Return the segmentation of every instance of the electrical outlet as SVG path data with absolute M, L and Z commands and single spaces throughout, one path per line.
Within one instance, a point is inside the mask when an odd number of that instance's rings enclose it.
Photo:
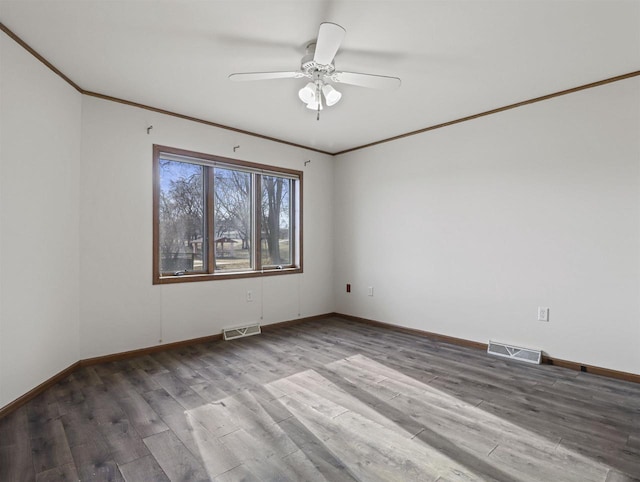
M 253 302 L 253 292 L 252 290 L 248 290 L 246 293 L 246 301 L 249 302 Z
M 351 292 L 351 285 L 352 284 L 348 283 L 346 285 L 346 292 L 349 293 Z
M 538 321 L 543 321 L 548 322 L 549 320 L 549 308 L 547 307 L 538 307 L 538 318 L 537 316 Z
M 373 296 L 374 294 L 373 287 L 371 286 L 368 287 L 368 293 L 367 291 L 368 296 Z

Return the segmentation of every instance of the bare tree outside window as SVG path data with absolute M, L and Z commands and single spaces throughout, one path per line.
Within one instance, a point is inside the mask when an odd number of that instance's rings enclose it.
M 250 173 L 230 169 L 214 168 L 214 220 L 215 242 L 215 260 L 217 269 L 226 270 L 239 270 L 252 268 L 251 245 L 251 201 L 252 177 Z
M 263 265 L 287 265 L 291 263 L 291 239 L 290 198 L 291 192 L 289 179 L 275 176 L 264 175 L 262 179 L 262 261 Z
M 153 283 L 158 284 L 292 274 L 302 272 L 302 171 L 226 158 L 168 147 L 154 145 L 153 170 L 154 175 L 153 200 Z
M 160 197 L 159 208 L 160 230 L 160 272 L 186 271 L 201 271 L 204 267 L 203 249 L 204 213 L 203 166 L 175 161 L 160 160 Z

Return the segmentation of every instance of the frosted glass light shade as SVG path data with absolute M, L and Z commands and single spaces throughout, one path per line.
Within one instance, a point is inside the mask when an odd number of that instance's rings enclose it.
M 330 85 L 326 84 L 322 87 L 322 91 L 325 97 L 326 102 L 327 106 L 331 106 L 336 104 L 341 98 L 342 94 Z
M 306 104 L 308 104 L 311 102 L 315 102 L 316 94 L 316 87 L 313 82 L 309 82 L 306 86 L 299 90 L 299 96 L 300 100 Z

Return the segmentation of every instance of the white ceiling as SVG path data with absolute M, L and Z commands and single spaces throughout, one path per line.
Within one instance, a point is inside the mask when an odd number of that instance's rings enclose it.
M 94 0 L 0 1 L 0 21 L 83 89 L 276 138 L 333 153 L 491 109 L 630 72 L 640 70 L 640 0 L 467 1 L 271 0 L 189 1 Z M 316 37 L 319 25 L 323 20 L 342 24 L 347 33 L 335 60 L 337 69 L 401 77 L 403 86 L 389 93 L 342 85 L 343 97 L 339 104 L 323 111 L 320 120 L 299 101 L 296 93 L 305 83 L 303 78 L 235 84 L 226 78 L 230 73 L 298 69 L 305 45 Z

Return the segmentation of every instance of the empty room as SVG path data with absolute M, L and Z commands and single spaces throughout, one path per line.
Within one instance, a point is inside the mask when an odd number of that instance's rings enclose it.
M 0 0 L 0 481 L 525 481 L 640 482 L 640 0 L 451 0 L 447 1 L 369 0 L 159 0 Z

